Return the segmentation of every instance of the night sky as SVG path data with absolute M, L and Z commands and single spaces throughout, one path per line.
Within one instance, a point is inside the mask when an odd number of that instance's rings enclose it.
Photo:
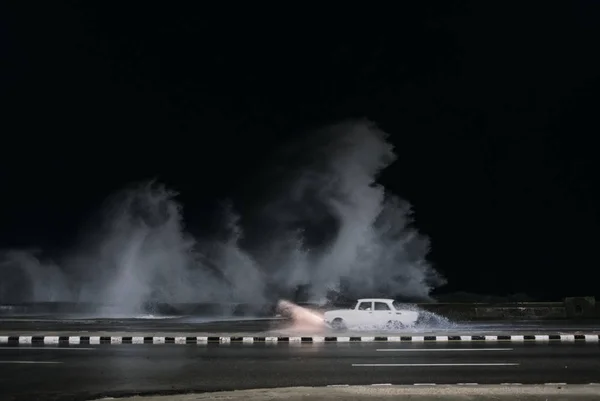
M 432 238 L 430 260 L 449 280 L 440 291 L 503 294 L 522 292 L 543 298 L 600 294 L 598 287 L 599 196 L 597 146 L 600 81 L 600 5 L 592 1 L 513 3 L 446 1 L 408 6 L 402 1 L 381 9 L 340 6 L 334 9 L 307 6 L 257 9 L 212 9 L 205 6 L 140 3 L 134 7 L 97 2 L 46 2 L 5 5 L 0 10 L 0 80 L 2 99 L 0 123 L 0 249 L 40 247 L 50 252 L 68 247 L 106 196 L 132 182 L 156 178 L 179 192 L 190 232 L 201 231 L 221 200 L 230 198 L 241 211 L 256 201 L 255 187 L 264 185 L 259 176 L 284 143 L 301 138 L 307 130 L 348 118 L 369 118 L 390 134 L 399 159 L 379 177 L 384 187 L 414 204 L 416 227 Z

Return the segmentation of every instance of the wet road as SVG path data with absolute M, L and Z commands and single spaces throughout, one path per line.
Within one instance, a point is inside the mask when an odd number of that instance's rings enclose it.
M 352 344 L 245 345 L 213 346 L 144 345 L 132 346 L 0 346 L 0 387 L 3 401 L 28 400 L 75 400 L 135 393 L 187 391 L 205 391 L 284 386 L 314 386 L 356 384 L 494 384 L 511 383 L 534 384 L 555 383 L 584 384 L 600 382 L 600 344 L 561 344 L 547 345 L 525 344 L 406 344 L 356 343 Z
M 229 331 L 260 332 L 285 327 L 287 320 L 281 319 L 227 319 L 213 320 L 206 318 L 173 318 L 151 319 L 98 319 L 90 318 L 86 319 L 44 318 L 37 318 L 26 317 L 22 318 L 8 318 L 0 319 L 0 332 L 18 332 L 63 331 L 74 332 L 78 331 L 99 332 L 125 332 L 129 331 L 144 332 L 168 332 L 172 331 L 181 332 L 211 332 L 215 333 Z
M 89 333 L 194 333 L 199 335 L 205 333 L 263 335 L 293 335 L 300 334 L 289 328 L 290 322 L 284 319 L 232 319 L 188 318 L 184 317 L 155 319 L 99 319 L 95 318 L 79 319 L 68 319 L 57 317 L 34 318 L 30 317 L 12 318 L 0 318 L 0 335 L 68 333 L 74 335 L 84 332 Z M 455 334 L 489 334 L 516 333 L 523 334 L 600 333 L 600 322 L 596 321 L 495 321 L 475 323 L 432 324 L 398 330 L 352 330 L 342 335 L 397 334 L 438 334 L 442 335 Z M 303 334 L 322 335 L 340 335 L 332 330 L 313 330 Z

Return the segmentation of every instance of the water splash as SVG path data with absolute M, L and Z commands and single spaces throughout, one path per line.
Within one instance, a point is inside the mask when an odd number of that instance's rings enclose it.
M 402 295 L 421 300 L 428 300 L 431 289 L 445 282 L 426 260 L 430 242 L 414 228 L 412 211 L 409 203 L 389 193 L 375 180 L 381 171 L 395 160 L 393 146 L 387 141 L 388 135 L 367 121 L 351 121 L 327 127 L 295 148 L 299 153 L 312 155 L 283 177 L 288 183 L 268 205 L 262 217 L 279 240 L 262 243 L 270 247 L 266 253 L 278 261 L 266 258 L 264 265 L 272 268 L 271 272 L 294 284 L 308 286 L 308 301 L 322 301 L 331 292 L 344 292 L 354 298 L 376 296 Z M 286 238 L 288 246 L 280 250 L 281 238 Z
M 286 300 L 279 300 L 277 309 L 281 316 L 289 319 L 289 323 L 283 327 L 278 328 L 278 331 L 289 334 L 302 334 L 311 333 L 316 335 L 333 334 L 338 333 L 324 323 L 324 312 L 326 309 L 314 309 L 303 307 Z M 413 304 L 406 304 L 401 306 L 404 309 L 419 312 L 419 318 L 414 326 L 393 327 L 386 324 L 366 324 L 349 327 L 350 332 L 362 333 L 371 333 L 375 332 L 384 334 L 403 333 L 408 333 L 428 331 L 448 331 L 460 326 L 447 318 L 432 312 L 427 311 Z
M 298 333 L 320 331 L 324 331 L 327 327 L 324 322 L 324 317 L 322 313 L 302 307 L 286 300 L 280 300 L 277 305 L 277 309 L 280 314 L 290 320 L 290 325 L 285 329 Z
M 426 260 L 430 242 L 412 226 L 412 216 L 410 204 L 390 194 L 376 182 L 377 175 L 395 160 L 396 156 L 386 134 L 369 121 L 350 121 L 320 129 L 305 140 L 296 164 L 286 168 L 284 183 L 258 215 L 265 230 L 243 227 L 232 207 L 226 213 L 225 238 L 205 238 L 199 241 L 186 231 L 181 204 L 176 201 L 176 193 L 155 182 L 151 182 L 129 188 L 114 196 L 107 205 L 104 223 L 77 252 L 68 254 L 56 263 L 46 263 L 28 253 L 10 252 L 3 255 L 1 268 L 15 272 L 12 281 L 0 283 L 0 302 L 11 300 L 97 302 L 107 304 L 111 313 L 132 314 L 148 313 L 148 305 L 160 303 L 219 302 L 263 304 L 293 295 L 300 287 L 305 288 L 308 300 L 325 302 L 332 292 L 351 297 L 401 295 L 427 300 L 431 288 L 443 284 L 443 280 Z

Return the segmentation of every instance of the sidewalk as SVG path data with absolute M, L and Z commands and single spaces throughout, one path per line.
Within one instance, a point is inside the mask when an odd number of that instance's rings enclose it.
M 395 400 L 399 397 L 404 397 L 416 401 L 473 401 L 477 400 L 536 401 L 540 400 L 555 401 L 564 400 L 597 401 L 600 397 L 600 385 L 588 385 L 550 386 L 546 385 L 516 386 L 486 385 L 462 386 L 454 385 L 420 386 L 357 386 L 316 388 L 306 387 L 250 390 L 196 394 L 155 396 L 139 396 L 123 398 L 113 398 L 114 401 L 226 401 L 273 401 L 277 400 L 294 401 L 330 401 Z

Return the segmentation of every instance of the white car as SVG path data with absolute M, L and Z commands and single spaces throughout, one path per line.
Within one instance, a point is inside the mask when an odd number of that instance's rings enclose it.
M 414 326 L 419 317 L 419 312 L 402 308 L 400 304 L 396 303 L 393 299 L 359 299 L 353 309 L 337 310 L 328 311 L 324 313 L 324 322 L 335 330 L 344 330 L 351 327 L 385 327 L 389 329 L 394 328 L 401 328 L 409 326 Z

